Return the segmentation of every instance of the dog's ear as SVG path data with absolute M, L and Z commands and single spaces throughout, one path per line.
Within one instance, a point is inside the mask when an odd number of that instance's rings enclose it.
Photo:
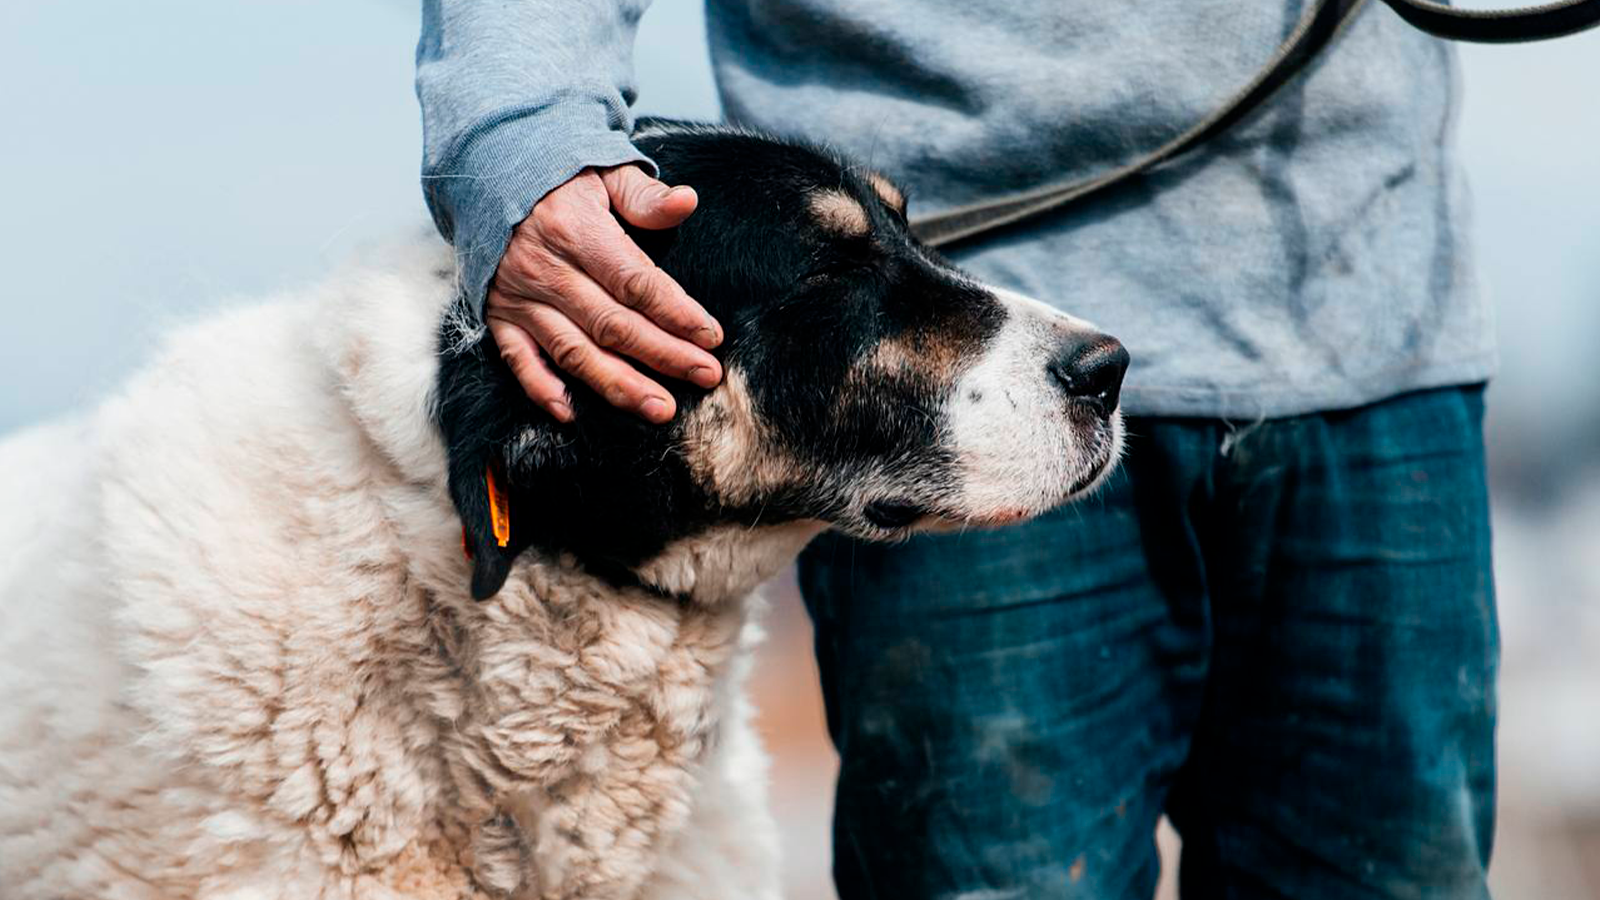
M 519 500 L 533 496 L 527 491 L 535 477 L 556 476 L 576 463 L 570 427 L 557 422 L 528 399 L 488 336 L 468 348 L 454 352 L 444 343 L 440 355 L 436 417 L 444 440 L 448 461 L 448 489 L 463 526 L 463 548 L 472 561 L 471 595 L 479 601 L 489 599 L 504 585 L 514 559 L 532 543 L 537 523 L 528 520 L 529 512 Z
M 509 508 L 494 479 L 492 462 L 485 460 L 481 469 L 464 459 L 460 464 L 451 464 L 450 491 L 463 525 L 462 547 L 473 563 L 470 591 L 475 600 L 486 600 L 498 592 L 507 579 L 514 556 L 509 539 Z

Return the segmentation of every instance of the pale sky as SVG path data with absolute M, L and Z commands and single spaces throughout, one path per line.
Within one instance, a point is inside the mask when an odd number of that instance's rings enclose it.
M 405 0 L 149 0 L 80 0 L 69 4 L 12 4 L 0 40 L 0 170 L 8 175 L 4 218 L 0 219 L 0 265 L 13 276 L 0 291 L 6 325 L 0 332 L 0 432 L 92 401 L 149 354 L 151 337 L 173 321 L 223 302 L 308 282 L 359 247 L 426 224 L 417 183 L 418 122 L 411 84 L 418 9 Z M 1600 84 L 1600 33 L 1547 46 L 1470 48 L 1463 55 L 1468 97 L 1462 125 L 1463 152 L 1475 190 L 1481 270 L 1498 298 L 1504 365 L 1493 403 L 1506 440 L 1539 442 L 1600 420 L 1600 175 L 1593 166 L 1600 144 L 1593 85 Z M 644 22 L 636 53 L 642 110 L 700 118 L 716 116 L 698 0 L 657 0 Z

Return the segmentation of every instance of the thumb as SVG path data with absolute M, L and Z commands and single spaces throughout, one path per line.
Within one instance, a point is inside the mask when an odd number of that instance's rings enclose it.
M 697 197 L 693 189 L 687 186 L 671 187 L 653 177 L 637 166 L 629 164 L 601 170 L 600 175 L 610 197 L 612 208 L 625 220 L 636 227 L 650 229 L 662 229 L 676 227 L 693 212 L 697 203 Z

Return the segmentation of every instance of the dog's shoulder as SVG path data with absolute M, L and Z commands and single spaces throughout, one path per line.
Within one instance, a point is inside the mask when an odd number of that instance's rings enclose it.
M 363 478 L 379 474 L 423 484 L 441 481 L 443 452 L 429 414 L 439 322 L 454 292 L 448 249 L 435 239 L 388 247 L 308 288 L 284 292 L 257 304 L 227 310 L 173 330 L 149 364 L 99 410 L 94 425 L 101 478 L 159 508 L 174 525 L 173 539 L 189 543 L 209 536 L 243 538 L 254 527 L 281 527 L 313 514 L 307 507 L 335 495 L 359 494 Z
M 442 482 L 443 452 L 429 414 L 439 321 L 453 289 L 435 270 L 450 257 L 437 241 L 407 245 L 353 266 L 308 289 L 284 293 L 259 305 L 230 310 L 176 330 L 149 366 L 103 406 L 94 421 L 94 477 L 99 481 L 100 544 L 129 606 L 144 615 L 187 603 L 205 611 L 214 631 L 230 610 L 241 610 L 245 623 L 305 613 L 294 606 L 317 603 L 318 585 L 345 583 L 354 564 L 369 574 L 381 567 L 345 552 L 352 545 L 375 554 L 393 549 L 399 539 L 388 494 L 408 485 L 422 492 Z

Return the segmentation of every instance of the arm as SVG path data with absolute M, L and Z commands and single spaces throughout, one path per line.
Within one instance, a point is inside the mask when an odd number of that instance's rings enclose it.
M 632 356 L 660 372 L 711 387 L 721 378 L 720 366 L 706 350 L 721 341 L 717 324 L 633 244 L 613 217 L 613 211 L 640 228 L 673 227 L 693 211 L 695 197 L 689 188 L 671 190 L 650 176 L 651 164 L 629 141 L 633 37 L 645 0 L 423 0 L 423 30 L 417 53 L 417 91 L 424 115 L 424 194 L 439 230 L 456 248 L 462 287 L 530 396 L 562 420 L 572 417 L 564 385 L 550 366 L 551 359 L 614 403 L 661 422 L 673 415 L 671 395 L 625 362 L 619 354 Z

